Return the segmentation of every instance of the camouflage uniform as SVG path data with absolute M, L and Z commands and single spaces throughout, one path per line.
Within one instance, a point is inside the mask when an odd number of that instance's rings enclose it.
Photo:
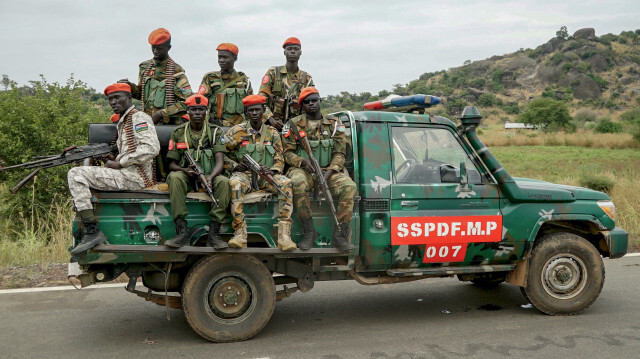
M 122 169 L 115 169 L 103 167 L 89 166 L 74 167 L 68 171 L 68 185 L 77 211 L 91 210 L 92 208 L 90 188 L 101 190 L 138 190 L 152 185 L 153 162 L 160 150 L 160 146 L 154 126 L 149 115 L 135 110 L 133 106 L 124 114 L 123 119 L 117 123 L 118 136 L 117 145 L 119 153 L 115 160 L 121 165 Z
M 253 95 L 253 90 L 249 78 L 242 72 L 234 72 L 230 74 L 221 74 L 221 71 L 213 71 L 205 74 L 199 88 L 198 93 L 208 98 L 209 102 L 209 118 L 215 118 L 217 115 L 217 99 L 216 94 L 220 93 L 220 88 L 226 87 L 222 90 L 225 94 L 225 99 L 222 117 L 223 117 L 222 126 L 234 126 L 244 121 L 244 106 L 241 100 L 248 95 Z
M 265 96 L 267 99 L 268 108 L 273 112 L 273 116 L 278 120 L 283 120 L 284 115 L 283 102 L 285 97 L 289 95 L 291 104 L 295 112 L 299 110 L 298 102 L 298 98 L 302 89 L 311 86 L 315 86 L 312 79 L 311 75 L 306 72 L 299 69 L 297 73 L 293 74 L 288 73 L 285 65 L 271 67 L 267 72 L 262 79 L 259 94 Z
M 214 154 L 218 152 L 226 153 L 226 147 L 220 141 L 223 132 L 220 127 L 205 122 L 199 134 L 194 134 L 187 122 L 175 129 L 172 133 L 168 148 L 167 159 L 175 160 L 183 168 L 189 166 L 184 157 L 184 151 L 188 150 L 206 176 L 210 175 L 215 165 Z M 167 182 L 169 190 L 173 220 L 184 219 L 189 214 L 185 203 L 187 192 L 193 188 L 192 184 L 195 180 L 190 178 L 187 174 L 181 171 L 173 171 L 168 174 Z M 231 194 L 229 179 L 222 174 L 218 174 L 212 181 L 214 196 L 218 201 L 218 206 L 212 205 L 209 215 L 211 220 L 220 223 L 224 220 L 229 203 Z
M 247 121 L 231 128 L 222 140 L 230 152 L 230 169 L 234 168 L 242 159 L 244 154 L 250 154 L 259 164 L 267 166 L 275 173 L 273 177 L 283 190 L 290 198 L 279 195 L 279 221 L 290 222 L 293 207 L 292 200 L 292 188 L 290 179 L 282 175 L 284 164 L 280 134 L 272 127 L 264 124 L 259 131 L 255 131 Z M 233 217 L 232 227 L 237 230 L 244 223 L 243 201 L 244 195 L 252 190 L 251 185 L 251 171 L 244 172 L 233 172 L 230 181 L 232 191 L 231 198 L 231 213 Z M 269 185 L 261 177 L 258 181 L 258 189 L 266 189 L 276 194 L 276 189 Z
M 174 62 L 170 57 L 162 61 L 157 61 L 153 59 L 142 62 L 139 66 L 139 77 L 137 85 L 131 84 L 133 98 L 140 100 L 143 97 L 143 108 L 145 113 L 152 115 L 158 111 L 162 111 L 163 119 L 157 124 L 170 124 L 172 125 L 184 123 L 180 117 L 186 113 L 185 99 L 193 93 L 185 73 L 185 70 L 175 62 L 173 77 L 170 82 L 174 84 L 172 89 L 173 103 L 167 106 L 168 98 L 172 94 L 166 92 L 167 76 L 167 66 L 169 61 Z M 141 88 L 144 82 L 144 90 Z
M 292 119 L 293 123 L 297 126 L 298 131 L 304 131 L 308 139 L 321 168 L 334 170 L 335 172 L 327 182 L 333 197 L 339 200 L 337 215 L 339 223 L 346 223 L 351 220 L 353 212 L 354 198 L 357 194 L 356 185 L 350 177 L 342 172 L 346 158 L 346 143 L 345 128 L 337 117 L 329 116 L 324 117 L 319 121 L 309 121 L 305 113 Z M 286 175 L 292 180 L 295 205 L 301 219 L 311 218 L 310 200 L 307 192 L 315 187 L 314 178 L 305 169 L 301 168 L 303 159 L 308 159 L 309 157 L 305 150 L 296 142 L 293 132 L 289 129 L 289 125 L 285 124 L 283 131 L 283 137 L 284 155 L 286 163 L 291 166 Z

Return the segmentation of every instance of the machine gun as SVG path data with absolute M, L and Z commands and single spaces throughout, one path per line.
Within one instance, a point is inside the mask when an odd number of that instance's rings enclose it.
M 102 155 L 111 153 L 114 146 L 110 146 L 104 143 L 90 144 L 79 147 L 75 145 L 65 148 L 63 152 L 59 155 L 40 156 L 34 157 L 34 161 L 5 167 L 0 166 L 0 172 L 7 170 L 19 168 L 36 169 L 14 186 L 10 191 L 14 194 L 24 186 L 28 182 L 39 173 L 40 169 L 59 166 L 76 162 L 80 162 L 87 158 L 94 158 L 99 159 Z
M 187 160 L 189 164 L 194 170 L 197 177 L 198 181 L 202 186 L 205 191 L 209 196 L 214 204 L 218 207 L 219 205 L 217 200 L 215 199 L 213 191 L 206 178 L 204 174 L 195 161 L 189 151 L 184 151 L 184 155 Z
M 288 199 L 291 199 L 291 197 L 287 195 L 277 183 L 271 174 L 263 172 L 261 167 L 259 163 L 252 158 L 248 153 L 243 156 L 243 161 L 253 172 L 261 177 L 270 184 L 274 186 L 279 193 Z
M 317 185 L 325 196 L 332 213 L 333 218 L 335 222 L 336 228 L 340 228 L 337 213 L 331 193 L 327 183 L 324 177 L 319 163 L 313 154 L 310 144 L 306 136 L 306 133 L 301 134 L 294 122 L 290 119 L 288 123 L 294 135 L 296 140 L 303 148 L 308 155 L 316 175 Z

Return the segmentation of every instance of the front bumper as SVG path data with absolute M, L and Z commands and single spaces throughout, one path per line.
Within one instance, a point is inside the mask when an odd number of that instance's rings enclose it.
M 603 232 L 609 251 L 609 257 L 613 259 L 622 257 L 627 253 L 628 243 L 628 232 L 618 227 L 613 228 L 615 229 L 609 231 Z

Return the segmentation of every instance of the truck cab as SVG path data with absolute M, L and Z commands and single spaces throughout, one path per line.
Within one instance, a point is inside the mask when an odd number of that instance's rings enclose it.
M 447 118 L 430 114 L 427 110 L 441 101 L 436 96 L 414 95 L 393 97 L 365 105 L 365 111 L 335 113 L 345 126 L 348 140 L 346 169 L 357 185 L 351 240 L 356 248 L 347 253 L 331 248 L 333 221 L 325 199 L 318 195 L 312 197 L 311 206 L 318 237 L 312 249 L 283 252 L 276 247 L 277 199 L 266 193 L 256 193 L 247 198 L 244 206 L 249 235 L 249 248 L 217 250 L 204 246 L 208 229 L 208 199 L 202 192 L 188 195 L 190 246 L 174 249 L 162 245 L 175 234 L 168 194 L 162 186 L 134 192 L 94 192 L 94 207 L 108 242 L 71 258 L 70 274 L 79 278 L 83 286 L 112 280 L 124 272 L 129 278 L 127 290 L 157 304 L 183 309 L 187 320 L 196 332 L 207 339 L 218 342 L 245 340 L 257 334 L 268 322 L 278 301 L 297 291 L 310 291 L 316 281 L 353 280 L 366 285 L 396 283 L 434 277 L 453 277 L 482 286 L 494 286 L 504 282 L 518 286 L 537 309 L 551 315 L 569 315 L 581 312 L 597 299 L 604 282 L 603 257 L 618 258 L 626 254 L 628 234 L 615 226 L 615 208 L 607 194 L 583 188 L 557 185 L 542 181 L 511 177 L 475 134 L 481 118 L 476 107 L 464 108 L 459 126 Z M 113 135 L 112 125 L 94 124 L 90 130 L 90 142 L 108 141 Z M 165 150 L 172 126 L 157 126 L 158 136 Z M 301 241 L 301 230 L 294 208 L 292 237 L 295 242 Z M 233 233 L 229 217 L 220 230 L 229 239 Z M 79 241 L 79 220 L 74 221 L 74 242 Z M 139 277 L 147 291 L 136 289 Z

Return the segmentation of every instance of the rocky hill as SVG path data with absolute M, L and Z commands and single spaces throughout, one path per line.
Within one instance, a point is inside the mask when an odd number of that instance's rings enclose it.
M 625 111 L 640 104 L 640 30 L 625 31 L 618 35 L 610 34 L 597 36 L 594 28 L 579 29 L 570 37 L 564 26 L 552 39 L 534 49 L 521 49 L 513 53 L 493 56 L 487 59 L 478 61 L 466 61 L 462 66 L 431 73 L 424 73 L 417 79 L 405 85 L 397 84 L 391 91 L 381 91 L 377 96 L 366 92 L 358 95 L 344 92 L 336 96 L 329 96 L 325 102 L 332 111 L 344 109 L 361 109 L 362 103 L 386 97 L 390 93 L 402 95 L 421 93 L 437 95 L 443 98 L 445 106 L 434 110 L 454 118 L 464 106 L 472 104 L 484 108 L 486 113 L 505 121 L 523 111 L 530 100 L 540 97 L 548 97 L 566 102 L 573 114 L 584 108 L 590 108 L 595 112 L 615 120 Z

